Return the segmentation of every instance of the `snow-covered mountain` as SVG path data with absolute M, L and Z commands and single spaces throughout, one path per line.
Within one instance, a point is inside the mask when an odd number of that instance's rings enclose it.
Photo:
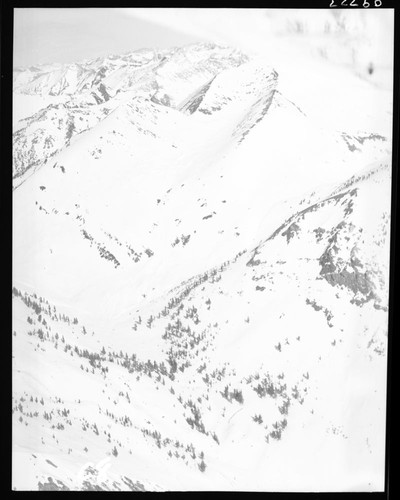
M 13 486 L 17 489 L 186 490 L 378 490 L 383 486 L 391 169 L 390 115 L 374 124 L 371 104 L 346 131 L 334 120 L 320 121 L 300 92 L 309 66 L 290 85 L 286 68 L 282 85 L 279 69 L 262 56 L 250 56 L 229 47 L 204 43 L 160 51 L 146 50 L 67 65 L 50 65 L 14 70 L 14 110 L 13 359 L 14 381 Z M 338 70 L 341 80 L 388 105 L 388 93 L 379 93 L 371 84 Z M 320 60 L 322 94 L 333 67 Z

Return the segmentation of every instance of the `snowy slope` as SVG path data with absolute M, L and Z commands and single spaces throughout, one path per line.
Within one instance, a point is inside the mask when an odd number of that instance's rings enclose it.
M 19 69 L 15 75 L 15 99 L 49 99 L 45 107 L 16 121 L 14 137 L 14 252 L 13 267 L 14 459 L 13 485 L 16 489 L 197 490 L 380 490 L 383 484 L 390 205 L 390 117 L 339 127 L 340 120 L 324 118 L 305 100 L 295 101 L 296 83 L 289 84 L 287 68 L 272 67 L 266 57 L 250 57 L 226 46 L 201 44 L 159 52 L 143 51 L 65 66 Z M 365 94 L 378 96 L 386 107 L 389 95 L 363 83 Z M 325 62 L 318 78 L 328 80 L 332 67 Z M 340 76 L 352 85 L 355 77 L 344 74 Z M 282 478 L 282 467 L 291 484 Z

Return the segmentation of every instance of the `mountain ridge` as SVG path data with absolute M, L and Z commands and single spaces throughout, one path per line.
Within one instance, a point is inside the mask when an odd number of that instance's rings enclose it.
M 16 122 L 14 137 L 13 322 L 13 485 L 16 489 L 49 490 L 163 491 L 168 490 L 309 491 L 310 480 L 317 491 L 380 489 L 384 476 L 385 396 L 390 230 L 390 141 L 377 130 L 344 131 L 315 119 L 301 103 L 282 91 L 278 71 L 261 58 L 252 58 L 228 47 L 202 43 L 178 50 L 144 51 L 87 62 L 97 100 L 82 80 L 59 83 L 60 70 L 34 79 L 18 70 L 14 101 L 24 102 L 23 88 L 48 105 Z M 125 70 L 136 63 L 140 76 Z M 282 481 L 282 469 L 291 482 Z M 50 95 L 53 86 L 61 95 Z

